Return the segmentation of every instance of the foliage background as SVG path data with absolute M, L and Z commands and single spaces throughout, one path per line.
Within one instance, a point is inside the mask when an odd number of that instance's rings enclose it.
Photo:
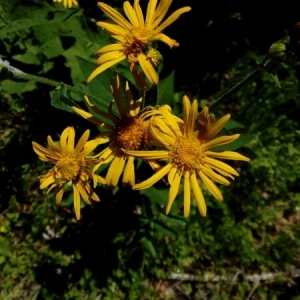
M 270 76 L 265 74 L 232 97 L 217 111 L 217 115 L 232 113 L 232 118 L 245 126 L 226 130 L 256 135 L 254 139 L 238 151 L 252 158 L 250 163 L 233 163 L 241 175 L 228 187 L 222 188 L 225 201 L 219 204 L 207 193 L 208 216 L 202 219 L 194 205 L 189 219 L 182 218 L 182 196 L 178 197 L 170 216 L 164 216 L 164 208 L 167 198 L 167 190 L 163 182 L 141 193 L 127 189 L 108 191 L 99 186 L 97 190 L 102 202 L 82 209 L 83 219 L 76 223 L 70 192 L 60 208 L 55 206 L 53 193 L 47 194 L 39 189 L 38 176 L 50 167 L 38 160 L 31 146 L 32 140 L 45 145 L 47 135 L 56 136 L 67 126 L 75 126 L 78 137 L 89 127 L 95 136 L 97 128 L 73 114 L 52 107 L 49 92 L 54 88 L 38 83 L 7 79 L 1 83 L 0 98 L 0 183 L 0 299 L 299 299 L 298 278 L 292 278 L 299 268 L 299 237 L 300 201 L 299 174 L 300 153 L 299 106 L 299 61 L 295 56 L 273 68 L 282 85 L 279 89 Z M 165 45 L 159 45 L 164 58 L 164 66 L 160 77 L 162 84 L 147 95 L 149 103 L 170 103 L 180 115 L 182 92 L 193 94 L 203 104 L 214 100 L 253 69 L 272 43 L 280 39 L 299 19 L 299 3 L 288 1 L 262 6 L 259 1 L 210 1 L 174 0 L 169 12 L 189 4 L 193 9 L 165 30 L 168 35 L 180 42 L 180 48 L 169 50 Z M 85 81 L 94 66 L 94 52 L 108 42 L 108 37 L 95 25 L 95 21 L 105 18 L 94 1 L 79 1 L 80 9 L 65 10 L 62 5 L 44 1 L 13 0 L 0 3 L 0 56 L 22 71 L 64 82 L 93 93 L 104 101 L 99 106 L 111 100 L 108 90 L 111 72 L 105 73 L 87 87 Z M 273 279 L 253 283 L 247 275 L 286 272 Z M 116 69 L 132 82 L 125 65 Z M 122 1 L 112 0 L 104 2 L 121 9 Z M 71 93 L 73 100 L 83 107 L 82 97 Z M 149 170 L 142 165 L 139 170 L 141 179 Z M 148 2 L 140 0 L 144 8 Z M 175 83 L 171 81 L 173 70 Z M 186 279 L 182 274 L 190 274 Z M 175 273 L 180 277 L 173 279 Z

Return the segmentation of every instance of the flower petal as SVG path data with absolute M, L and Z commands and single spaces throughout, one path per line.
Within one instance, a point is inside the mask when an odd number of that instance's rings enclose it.
M 131 24 L 135 27 L 137 27 L 141 25 L 135 11 L 134 10 L 128 1 L 125 1 L 123 4 L 123 8 L 125 13 Z
M 134 157 L 136 157 L 149 160 L 167 160 L 168 158 L 169 152 L 167 151 L 158 150 L 144 151 L 127 151 L 123 150 L 123 152 Z
M 147 27 L 151 27 L 153 25 L 155 10 L 157 4 L 157 0 L 150 0 L 147 7 L 146 20 L 146 22 L 145 23 L 149 26 Z
M 203 147 L 207 148 L 205 149 L 212 148 L 218 146 L 224 145 L 230 143 L 234 141 L 238 138 L 239 138 L 240 134 L 236 134 L 234 135 L 228 136 L 224 136 L 218 137 L 210 141 L 203 144 Z
M 102 54 L 107 52 L 116 51 L 122 51 L 123 49 L 123 45 L 120 43 L 114 43 L 116 44 L 111 44 L 103 47 L 98 50 L 95 54 L 97 55 Z
M 124 55 L 122 52 L 118 51 L 110 51 L 112 52 L 108 52 L 103 54 L 97 59 L 96 63 L 97 65 L 101 65 L 112 60 L 116 60 L 117 59 L 121 56 L 125 56 Z
M 139 4 L 139 0 L 134 0 L 134 9 L 138 18 L 140 25 L 143 25 L 144 23 L 144 17 L 142 11 L 142 10 Z
M 172 185 L 174 178 L 175 175 L 177 171 L 177 168 L 175 167 L 173 167 L 170 171 L 168 175 L 168 181 L 170 185 Z
M 154 30 L 154 34 L 157 34 L 161 32 L 168 26 L 174 22 L 178 19 L 180 15 L 191 10 L 191 7 L 184 7 L 177 10 L 173 13 L 158 27 Z
M 132 188 L 135 184 L 135 179 L 134 162 L 135 158 L 131 156 L 128 156 L 127 162 L 125 168 L 123 175 L 122 182 L 122 186 L 125 187 L 129 182 L 129 184 Z
M 59 204 L 61 203 L 64 192 L 64 184 L 60 184 L 59 187 L 58 191 L 56 195 L 55 201 L 57 205 L 61 205 Z
M 130 30 L 132 29 L 132 25 L 117 11 L 110 6 L 102 2 L 99 2 L 97 3 L 101 10 L 106 14 L 113 20 L 118 24 L 124 28 L 128 30 Z
M 190 211 L 190 174 L 187 170 L 184 175 L 184 217 L 188 218 Z
M 214 136 L 226 125 L 230 118 L 231 117 L 230 114 L 228 114 L 224 116 L 213 125 L 213 128 L 206 133 L 205 138 L 207 140 L 211 139 Z
M 144 53 L 140 53 L 137 58 L 140 65 L 147 78 L 148 78 L 151 83 L 151 84 L 156 85 L 158 84 L 158 75 L 157 73 L 148 59 Z
M 90 130 L 86 130 L 82 135 L 77 143 L 77 144 L 74 150 L 74 156 L 77 156 L 84 147 L 86 143 L 88 140 L 90 134 Z
M 192 134 L 194 130 L 195 122 L 197 117 L 198 111 L 198 101 L 196 100 L 194 100 L 192 104 L 191 108 L 189 112 L 187 121 L 185 125 L 184 124 L 185 131 L 185 135 L 188 136 L 192 135 Z
M 167 215 L 170 211 L 172 205 L 178 193 L 180 182 L 182 174 L 177 172 L 176 171 L 174 178 L 174 179 L 170 188 L 169 195 L 168 203 L 166 209 L 166 213 Z
M 250 161 L 250 159 L 236 152 L 232 151 L 216 152 L 210 151 L 206 151 L 205 153 L 206 155 L 211 157 L 215 157 L 219 159 L 237 160 L 246 161 Z
M 123 55 L 116 59 L 103 64 L 94 70 L 90 76 L 88 77 L 87 82 L 89 82 L 95 78 L 98 75 L 107 69 L 123 60 L 127 57 L 123 54 Z
M 161 33 L 157 33 L 159 34 L 154 35 L 153 40 L 158 40 L 168 45 L 171 48 L 180 46 L 179 45 L 179 44 L 176 40 L 172 39 L 166 35 Z
M 230 183 L 227 179 L 220 175 L 216 173 L 211 169 L 206 166 L 202 166 L 201 169 L 202 172 L 209 177 L 215 181 L 221 184 L 225 185 L 229 185 Z
M 135 185 L 134 185 L 133 189 L 135 190 L 139 190 L 148 188 L 155 184 L 155 183 L 161 179 L 169 172 L 172 167 L 172 165 L 170 164 L 168 164 L 165 166 L 160 170 L 152 176 L 146 180 L 142 182 Z
M 62 133 L 60 139 L 60 147 L 62 152 L 67 155 L 68 153 L 67 140 L 69 135 L 70 129 L 72 127 L 67 127 Z
M 198 206 L 199 211 L 202 216 L 206 216 L 207 209 L 206 206 L 205 201 L 200 188 L 195 174 L 193 172 L 190 177 L 191 181 L 191 184 L 193 192 L 194 195 Z
M 73 185 L 74 201 L 74 208 L 77 221 L 78 219 L 79 221 L 81 217 L 80 210 L 80 193 L 77 186 L 74 183 Z
M 223 197 L 220 191 L 214 183 L 201 171 L 200 170 L 199 174 L 201 178 L 208 190 L 217 200 L 222 201 L 223 201 Z
M 235 171 L 232 167 L 225 163 L 215 159 L 207 157 L 206 156 L 203 160 L 204 163 L 208 163 L 209 166 L 214 169 L 218 171 L 219 173 L 219 170 L 224 171 L 227 173 L 232 174 L 236 176 L 240 176 L 239 175 L 236 170 Z M 220 174 L 222 174 L 221 171 Z

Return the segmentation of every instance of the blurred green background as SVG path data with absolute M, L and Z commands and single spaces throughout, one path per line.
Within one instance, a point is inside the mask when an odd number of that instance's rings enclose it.
M 0 299 L 295 299 L 300 299 L 299 279 L 300 259 L 299 247 L 300 193 L 299 176 L 300 172 L 299 79 L 299 58 L 293 56 L 277 65 L 271 70 L 278 75 L 281 89 L 267 72 L 240 91 L 217 109 L 216 116 L 230 113 L 239 126 L 228 131 L 253 134 L 253 140 L 237 151 L 251 158 L 250 164 L 242 162 L 232 163 L 241 175 L 227 187 L 220 187 L 225 201 L 220 204 L 204 191 L 208 209 L 208 216 L 202 219 L 194 203 L 188 220 L 182 217 L 182 192 L 177 198 L 169 216 L 163 215 L 168 193 L 165 183 L 159 183 L 150 189 L 140 192 L 120 188 L 112 192 L 101 187 L 96 188 L 102 202 L 82 208 L 83 219 L 76 222 L 71 191 L 67 192 L 60 208 L 55 205 L 55 193 L 39 189 L 38 177 L 49 169 L 50 165 L 39 161 L 31 146 L 33 140 L 45 146 L 47 135 L 57 138 L 66 126 L 74 126 L 78 137 L 88 128 L 94 137 L 99 129 L 78 116 L 52 107 L 49 93 L 54 88 L 43 84 L 18 80 L 1 81 L 0 101 Z M 300 19 L 300 4 L 295 1 L 278 2 L 262 6 L 261 1 L 219 1 L 173 0 L 169 13 L 187 4 L 193 9 L 165 30 L 166 34 L 180 43 L 180 47 L 170 50 L 167 45 L 158 44 L 164 59 L 160 77 L 162 83 L 147 94 L 147 104 L 169 103 L 180 116 L 182 93 L 188 93 L 200 99 L 200 104 L 210 103 L 252 71 L 267 52 L 271 44 L 284 36 Z M 50 1 L 9 0 L 0 2 L 0 57 L 25 72 L 57 80 L 90 92 L 107 103 L 112 99 L 108 84 L 114 70 L 107 71 L 87 86 L 85 80 L 94 67 L 95 60 L 94 53 L 111 40 L 94 22 L 106 18 L 96 5 L 97 1 L 79 0 L 80 8 L 64 9 L 61 3 L 54 4 Z M 134 83 L 125 63 L 114 69 Z M 140 179 L 150 175 L 151 171 L 142 164 L 137 171 Z M 104 2 L 122 11 L 122 0 Z M 70 97 L 84 108 L 83 98 L 71 92 Z M 147 0 L 140 0 L 142 7 L 146 10 Z M 260 281 L 254 275 L 265 275 Z M 166 85 L 166 93 L 161 92 Z

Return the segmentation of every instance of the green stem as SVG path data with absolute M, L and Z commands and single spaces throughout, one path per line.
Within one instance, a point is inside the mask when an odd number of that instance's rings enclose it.
M 220 105 L 223 103 L 239 90 L 241 89 L 249 83 L 255 80 L 258 76 L 266 71 L 268 71 L 269 66 L 275 63 L 274 62 L 266 57 L 265 57 L 261 63 L 257 65 L 257 68 L 249 74 L 242 80 L 229 90 L 226 92 L 210 106 L 209 111 L 212 112 Z
M 41 83 L 46 84 L 53 86 L 60 87 L 63 85 L 68 91 L 76 93 L 83 96 L 88 96 L 90 100 L 93 100 L 102 102 L 102 100 L 86 92 L 69 85 L 65 84 L 62 82 L 55 81 L 53 80 L 38 76 L 25 73 L 18 73 L 13 75 L 15 76 L 13 77 L 25 80 L 30 80 Z

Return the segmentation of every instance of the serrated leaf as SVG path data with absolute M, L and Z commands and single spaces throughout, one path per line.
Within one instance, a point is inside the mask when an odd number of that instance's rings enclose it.
M 166 104 L 171 105 L 173 104 L 174 92 L 174 75 L 175 71 L 172 71 L 167 77 L 160 81 L 157 87 L 157 104 L 160 105 Z
M 74 113 L 72 106 L 78 106 L 76 103 L 67 97 L 67 90 L 63 83 L 61 87 L 57 87 L 56 89 L 50 92 L 51 101 L 51 105 L 56 108 L 72 113 Z
M 241 134 L 239 138 L 233 142 L 229 144 L 221 146 L 213 147 L 213 151 L 233 151 L 239 148 L 244 146 L 257 137 L 257 135 L 253 134 Z

